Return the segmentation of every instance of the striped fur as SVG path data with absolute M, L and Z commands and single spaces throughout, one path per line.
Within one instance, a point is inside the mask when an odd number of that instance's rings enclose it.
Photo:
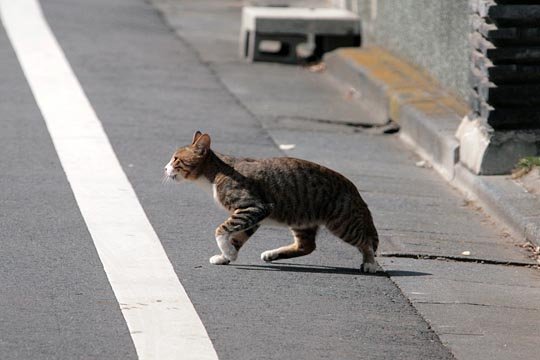
M 299 159 L 284 157 L 257 160 L 246 158 L 238 158 L 220 154 L 210 149 L 210 136 L 197 132 L 194 136 L 192 145 L 178 149 L 165 169 L 167 176 L 176 180 L 185 179 L 194 181 L 206 188 L 212 187 L 215 200 L 224 208 L 229 211 L 230 217 L 216 229 L 215 235 L 222 253 L 211 258 L 211 262 L 217 264 L 226 264 L 236 259 L 237 254 L 242 246 L 257 229 L 262 222 L 270 221 L 280 223 L 290 227 L 295 241 L 287 246 L 265 252 L 260 256 L 265 262 L 307 255 L 315 249 L 315 239 L 319 226 L 325 226 L 336 236 L 355 247 L 363 254 L 362 271 L 375 272 L 377 268 L 374 257 L 378 246 L 378 236 L 369 210 L 353 183 L 340 174 L 317 164 Z

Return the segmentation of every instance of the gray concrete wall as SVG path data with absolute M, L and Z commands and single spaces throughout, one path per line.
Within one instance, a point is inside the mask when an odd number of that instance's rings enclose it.
M 445 87 L 466 101 L 470 90 L 468 85 L 469 55 L 468 34 L 470 33 L 469 0 L 336 0 L 334 4 L 348 7 L 358 12 L 363 20 L 363 29 L 366 43 L 374 43 L 387 49 L 425 70 Z

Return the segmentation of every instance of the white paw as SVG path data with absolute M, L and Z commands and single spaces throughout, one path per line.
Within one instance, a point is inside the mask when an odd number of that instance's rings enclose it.
M 229 236 L 225 235 L 221 235 L 216 237 L 216 240 L 218 244 L 218 246 L 222 252 L 223 256 L 232 261 L 236 260 L 237 256 L 238 256 L 238 252 L 237 250 L 229 240 Z
M 220 255 L 216 255 L 212 256 L 209 260 L 210 263 L 216 265 L 226 265 L 230 263 L 230 262 L 231 261 L 221 254 Z
M 278 257 L 278 252 L 274 250 L 268 250 L 270 251 L 266 251 L 261 254 L 261 259 L 266 262 L 270 262 L 277 259 Z
M 361 267 L 361 271 L 365 273 L 376 273 L 379 269 L 378 265 L 375 263 L 363 263 Z

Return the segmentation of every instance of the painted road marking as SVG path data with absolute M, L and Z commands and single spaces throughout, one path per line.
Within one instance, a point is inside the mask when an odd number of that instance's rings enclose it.
M 116 156 L 102 126 L 45 19 L 38 0 L 0 0 L 0 16 L 43 117 L 70 185 L 93 240 L 132 337 L 139 359 L 217 359 L 217 355 L 202 323 L 176 275 L 170 262 Z

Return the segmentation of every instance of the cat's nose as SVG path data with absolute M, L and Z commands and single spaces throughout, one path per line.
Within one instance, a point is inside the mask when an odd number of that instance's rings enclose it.
M 169 174 L 172 169 L 172 168 L 168 163 L 164 168 L 164 172 L 167 174 Z

